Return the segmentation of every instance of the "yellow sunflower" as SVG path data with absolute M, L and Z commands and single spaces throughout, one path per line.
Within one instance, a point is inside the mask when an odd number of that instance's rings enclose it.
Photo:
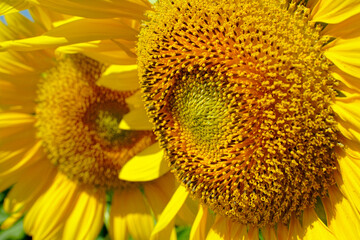
M 82 52 L 97 59 L 100 55 L 115 64 L 125 54 L 130 54 L 133 32 L 128 28 L 118 24 L 113 20 L 137 9 L 129 7 L 137 4 L 148 11 L 149 21 L 145 22 L 138 43 L 141 80 L 146 109 L 155 126 L 155 131 L 176 175 L 183 185 L 175 193 L 153 232 L 153 237 L 170 222 L 189 193 L 202 202 L 191 235 L 191 239 L 226 239 L 233 238 L 258 239 L 259 235 L 266 239 L 336 239 L 356 239 L 359 235 L 359 163 L 358 112 L 360 87 L 358 83 L 360 30 L 358 25 L 360 4 L 358 0 L 320 0 L 298 1 L 272 0 L 249 1 L 241 0 L 188 0 L 160 1 L 151 11 L 145 1 L 112 1 L 97 0 L 88 5 L 77 1 L 52 1 L 48 0 L 20 1 L 0 5 L 2 11 L 12 11 L 38 4 L 59 12 L 80 17 L 39 36 L 0 43 L 1 48 L 23 51 L 55 46 L 60 53 Z M 213 211 L 218 218 L 208 234 L 205 227 Z M 142 179 L 129 174 L 123 167 L 119 177 Z M 139 13 L 135 19 L 148 19 Z M 115 8 L 121 2 L 126 8 Z
M 359 74 L 360 70 L 360 5 L 359 1 L 338 1 L 232 0 L 162 0 L 155 5 L 140 33 L 138 44 L 138 56 L 142 90 L 147 112 L 155 126 L 155 131 L 177 178 L 182 184 L 165 210 L 153 233 L 163 228 L 180 206 L 175 207 L 189 195 L 201 201 L 202 205 L 192 229 L 191 239 L 306 239 L 356 239 L 360 234 L 360 218 L 359 214 L 360 190 L 359 182 L 360 170 L 360 114 Z M 216 214 L 216 219 L 208 234 L 204 228 L 208 214 L 207 206 Z
M 103 226 L 106 209 L 106 198 L 110 196 L 110 214 L 105 222 L 111 239 L 127 239 L 129 235 L 134 239 L 149 239 L 154 223 L 173 193 L 177 185 L 163 160 L 163 153 L 160 149 L 151 130 L 131 130 L 129 125 L 137 122 L 137 118 L 143 118 L 137 109 L 144 106 L 138 101 L 138 82 L 133 83 L 136 67 L 132 66 L 135 61 L 133 55 L 122 48 L 123 55 L 115 57 L 119 64 L 128 65 L 111 65 L 99 60 L 108 53 L 96 52 L 93 59 L 80 53 L 74 54 L 55 53 L 53 48 L 25 52 L 8 51 L 1 52 L 0 77 L 0 191 L 11 188 L 4 201 L 4 209 L 11 215 L 0 227 L 5 230 L 25 214 L 24 225 L 25 232 L 35 239 L 95 239 Z M 0 24 L 0 41 L 14 41 L 40 35 L 62 26 L 72 20 L 67 16 L 36 7 L 29 10 L 34 20 L 32 22 L 17 12 L 6 15 L 7 25 Z M 193 212 L 187 205 L 176 223 L 181 224 L 192 223 Z M 141 181 L 131 182 L 118 179 L 118 175 L 123 166 L 129 175 L 142 176 Z M 173 223 L 158 238 L 176 239 Z M 136 32 L 136 20 L 117 20 L 122 25 Z M 119 124 L 122 119 L 128 129 L 120 129 Z M 104 87 L 108 82 L 114 82 L 111 89 Z M 142 127 L 148 128 L 145 121 L 141 119 Z M 131 36 L 125 34 L 130 46 Z

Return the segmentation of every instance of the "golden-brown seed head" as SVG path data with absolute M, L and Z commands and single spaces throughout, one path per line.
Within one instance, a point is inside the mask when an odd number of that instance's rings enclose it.
M 330 65 L 319 49 L 329 40 L 320 36 L 320 28 L 308 22 L 309 9 L 301 5 L 273 0 L 252 1 L 246 0 L 213 0 L 163 0 L 156 4 L 140 34 L 138 49 L 141 83 L 148 114 L 155 126 L 155 132 L 178 179 L 186 185 L 193 195 L 209 206 L 216 212 L 243 223 L 261 225 L 287 221 L 292 213 L 300 215 L 302 210 L 315 204 L 317 196 L 324 196 L 328 187 L 334 184 L 333 173 L 337 167 L 334 149 L 337 144 L 337 130 L 333 112 L 330 106 L 335 95 L 334 87 L 336 83 L 327 70 Z
M 122 166 L 131 158 L 155 142 L 155 137 L 151 131 L 142 131 L 120 130 L 118 126 L 122 118 L 129 110 L 125 99 L 133 94 L 133 92 L 121 92 L 98 86 L 95 83 L 105 69 L 105 65 L 82 55 L 70 55 L 58 62 L 56 67 L 44 74 L 44 78 L 39 84 L 36 112 L 38 136 L 42 141 L 47 156 L 54 165 L 71 179 L 83 183 L 106 189 L 127 187 L 134 184 L 118 179 L 118 174 Z

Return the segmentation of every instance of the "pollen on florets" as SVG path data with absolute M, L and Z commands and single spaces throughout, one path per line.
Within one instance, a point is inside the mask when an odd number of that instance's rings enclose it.
M 104 65 L 83 55 L 78 54 L 67 56 L 57 62 L 57 66 L 46 73 L 38 86 L 38 91 L 36 111 L 37 123 L 37 135 L 41 139 L 45 151 L 49 159 L 57 168 L 71 179 L 86 184 L 106 189 L 121 188 L 128 187 L 134 183 L 118 180 L 118 174 L 122 166 L 130 159 L 138 153 L 155 142 L 155 137 L 151 131 L 142 131 L 120 130 L 118 127 L 123 115 L 130 111 L 125 99 L 134 93 L 130 91 L 117 91 L 96 85 L 96 82 L 106 68 Z
M 147 109 L 162 147 L 167 150 L 167 157 L 178 179 L 186 185 L 193 195 L 209 206 L 216 212 L 243 223 L 261 225 L 287 221 L 292 213 L 300 215 L 302 210 L 315 204 L 317 196 L 324 196 L 329 186 L 334 184 L 333 173 L 336 169 L 336 157 L 334 150 L 337 143 L 337 130 L 333 112 L 330 106 L 335 95 L 334 87 L 336 82 L 327 71 L 330 64 L 321 52 L 321 47 L 329 40 L 320 36 L 320 27 L 308 22 L 309 9 L 294 2 L 262 0 L 213 1 L 205 0 L 163 0 L 156 4 L 141 32 L 138 45 L 141 84 Z

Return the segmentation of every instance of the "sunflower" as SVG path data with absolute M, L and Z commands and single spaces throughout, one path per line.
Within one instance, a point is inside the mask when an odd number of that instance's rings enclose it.
M 359 234 L 359 216 L 358 165 L 359 153 L 358 125 L 359 86 L 358 82 L 359 36 L 360 30 L 357 24 L 360 5 L 358 1 L 319 0 L 301 1 L 270 0 L 252 1 L 200 0 L 174 1 L 163 0 L 156 4 L 152 11 L 147 7 L 149 20 L 143 24 L 138 43 L 139 67 L 145 107 L 155 127 L 155 132 L 177 177 L 182 184 L 175 193 L 156 226 L 153 236 L 169 223 L 189 194 L 202 202 L 190 238 L 203 239 L 207 233 L 208 239 L 246 238 L 257 239 L 259 235 L 266 239 L 307 238 L 356 238 Z M 94 57 L 105 56 L 107 60 L 118 61 L 131 47 L 127 38 L 134 35 L 130 29 L 114 24 L 113 17 L 124 17 L 124 11 L 134 11 L 133 4 L 145 3 L 140 1 L 123 1 L 125 8 L 116 8 L 117 1 L 97 0 L 86 6 L 76 1 L 53 2 L 48 0 L 17 1 L 17 5 L 5 4 L 1 11 L 12 11 L 28 7 L 30 3 L 38 4 L 59 12 L 81 17 L 39 36 L 0 43 L 1 49 L 30 50 L 46 47 L 57 47 L 59 52 L 82 52 Z M 211 214 L 216 213 L 216 220 L 208 235 L 205 227 Z M 119 177 L 124 179 L 132 177 L 122 169 Z M 126 34 L 119 36 L 115 28 L 126 29 Z M 139 13 L 135 19 L 148 19 Z
M 96 53 L 93 58 L 80 53 L 72 54 L 54 53 L 54 49 L 42 49 L 24 52 L 9 51 L 1 52 L 0 77 L 0 191 L 11 188 L 4 201 L 4 209 L 11 215 L 1 226 L 2 230 L 8 228 L 24 215 L 24 231 L 35 239 L 95 239 L 103 227 L 107 203 L 110 203 L 110 212 L 105 223 L 112 239 L 128 239 L 129 234 L 133 239 L 149 239 L 154 223 L 176 188 L 177 184 L 163 160 L 163 153 L 160 149 L 151 130 L 137 130 L 129 129 L 130 125 L 142 116 L 137 114 L 139 106 L 143 107 L 139 102 L 138 83 L 131 78 L 134 71 L 132 55 L 128 52 L 116 58 L 119 63 L 128 65 L 112 65 L 99 59 L 107 54 Z M 30 11 L 33 18 L 33 22 L 18 13 L 6 14 L 7 25 L 1 24 L 1 41 L 14 41 L 28 38 L 43 34 L 58 26 L 68 23 L 71 19 L 67 16 L 34 6 Z M 121 168 L 126 168 L 129 175 L 142 175 L 142 181 L 125 181 L 118 178 Z M 193 213 L 187 205 L 181 217 L 176 220 L 177 224 L 191 223 Z M 176 239 L 172 224 L 159 238 Z M 136 28 L 136 20 L 125 19 L 121 24 L 130 29 L 129 24 Z M 119 79 L 120 83 L 115 82 L 111 89 L 103 86 L 111 79 Z M 123 119 L 128 129 L 120 129 L 119 124 Z
M 169 216 L 175 216 L 177 208 L 168 207 L 184 200 L 189 194 L 200 201 L 202 205 L 192 229 L 191 239 L 253 239 L 354 239 L 360 235 L 359 196 L 359 149 L 360 117 L 357 110 L 360 106 L 359 88 L 360 28 L 356 23 L 360 16 L 360 1 L 290 1 L 264 0 L 260 1 L 226 0 L 209 1 L 205 0 L 162 0 L 155 5 L 140 33 L 138 44 L 139 69 L 145 105 L 161 145 L 166 151 L 166 157 L 178 180 L 182 183 L 163 213 L 167 218 L 160 218 L 153 235 L 170 220 Z M 209 213 L 207 207 L 216 215 L 215 222 L 208 233 L 204 229 Z

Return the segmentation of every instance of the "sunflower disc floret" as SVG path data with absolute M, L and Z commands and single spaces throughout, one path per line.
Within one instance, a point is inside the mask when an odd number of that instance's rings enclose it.
M 212 1 L 201 0 L 175 1 L 164 0 L 155 5 L 155 11 L 149 15 L 150 19 L 143 27 L 138 44 L 141 84 L 148 114 L 155 126 L 155 132 L 177 177 L 190 191 L 192 195 L 211 207 L 216 212 L 243 223 L 259 225 L 287 222 L 293 213 L 299 216 L 304 209 L 315 204 L 317 197 L 325 195 L 328 187 L 334 184 L 333 174 L 336 168 L 336 157 L 333 149 L 337 146 L 337 130 L 331 103 L 336 94 L 334 88 L 336 81 L 328 74 L 329 63 L 319 50 L 329 39 L 319 37 L 320 27 L 308 22 L 309 9 L 297 4 L 278 1 L 228 1 L 224 0 Z
M 80 54 L 66 56 L 58 62 L 56 67 L 45 73 L 43 79 L 39 84 L 36 111 L 37 124 L 36 124 L 38 136 L 41 140 L 48 158 L 57 168 L 71 179 L 82 183 L 105 189 L 123 188 L 135 184 L 129 182 L 118 180 L 118 174 L 123 165 L 130 159 L 138 153 L 155 142 L 155 137 L 151 131 L 136 131 L 119 129 L 119 124 L 123 116 L 130 111 L 125 99 L 134 93 L 130 91 L 117 91 L 96 85 L 96 82 L 107 67 L 105 65 Z

